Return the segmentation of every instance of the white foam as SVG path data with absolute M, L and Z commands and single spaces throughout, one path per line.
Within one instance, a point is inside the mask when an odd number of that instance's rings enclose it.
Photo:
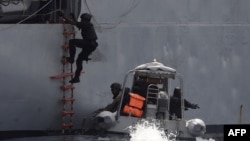
M 165 134 L 164 130 L 160 129 L 156 122 L 152 121 L 143 120 L 139 122 L 134 126 L 130 126 L 130 137 L 131 135 L 130 141 L 175 141 L 175 139 L 172 139 L 170 140 L 168 135 Z

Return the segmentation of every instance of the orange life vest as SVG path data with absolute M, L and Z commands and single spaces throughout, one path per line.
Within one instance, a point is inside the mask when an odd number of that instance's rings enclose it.
M 125 113 L 133 116 L 140 117 L 142 116 L 143 112 L 142 108 L 145 100 L 146 99 L 138 94 L 134 93 L 129 93 L 130 97 L 130 99 L 129 103 L 124 106 L 123 111 Z

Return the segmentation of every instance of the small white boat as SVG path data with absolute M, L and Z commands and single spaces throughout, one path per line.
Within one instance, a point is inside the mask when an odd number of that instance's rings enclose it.
M 155 119 L 156 123 L 159 127 L 159 128 L 164 130 L 166 134 L 173 133 L 176 135 L 176 139 L 181 140 L 195 140 L 196 137 L 200 137 L 204 135 L 206 131 L 206 126 L 204 122 L 200 119 L 191 119 L 187 120 L 183 118 L 184 106 L 184 100 L 182 92 L 183 86 L 183 82 L 181 76 L 177 73 L 175 69 L 166 66 L 161 63 L 155 60 L 152 62 L 140 65 L 133 69 L 129 71 L 126 75 L 124 79 L 123 85 L 123 89 L 121 95 L 121 101 L 118 108 L 117 112 L 113 113 L 106 111 L 99 113 L 96 117 L 104 120 L 97 120 L 93 122 L 85 121 L 89 126 L 92 122 L 95 129 L 97 126 L 108 132 L 130 134 L 129 126 L 132 126 L 139 122 L 143 119 Z M 171 101 L 170 96 L 170 85 L 171 81 L 176 79 L 179 81 L 179 86 L 181 90 L 181 105 L 180 107 L 182 112 L 181 117 L 178 118 L 174 115 L 170 115 L 170 105 Z M 130 93 L 126 92 L 127 85 L 132 85 Z M 83 129 L 86 130 L 91 128 L 83 124 Z

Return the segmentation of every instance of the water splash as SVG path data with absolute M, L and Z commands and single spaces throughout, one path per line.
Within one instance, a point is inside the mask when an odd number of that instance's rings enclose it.
M 160 127 L 160 123 L 155 120 L 149 120 L 144 119 L 140 121 L 133 126 L 131 126 L 129 127 L 130 135 L 131 136 L 130 141 L 165 141 L 175 141 L 175 139 L 176 135 L 172 133 L 166 134 L 164 130 L 161 128 Z

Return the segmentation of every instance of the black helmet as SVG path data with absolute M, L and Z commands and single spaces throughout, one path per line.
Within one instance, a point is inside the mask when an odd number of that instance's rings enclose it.
M 79 17 L 83 20 L 90 21 L 92 17 L 92 15 L 88 13 L 84 13 Z
M 115 82 L 111 84 L 110 88 L 112 89 L 116 89 L 121 90 L 121 84 L 116 82 Z

